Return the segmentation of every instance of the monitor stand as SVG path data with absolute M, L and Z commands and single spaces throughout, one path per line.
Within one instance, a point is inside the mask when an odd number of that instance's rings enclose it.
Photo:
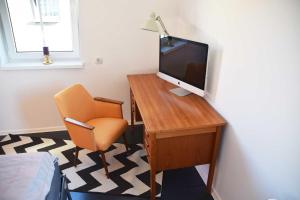
M 190 94 L 192 93 L 180 87 L 177 87 L 179 88 L 175 88 L 170 90 L 168 90 L 178 96 L 185 96 Z

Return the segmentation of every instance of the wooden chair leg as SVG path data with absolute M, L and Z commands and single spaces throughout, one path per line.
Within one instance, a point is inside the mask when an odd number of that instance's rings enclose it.
M 101 156 L 103 165 L 104 166 L 107 178 L 109 178 L 108 168 L 107 167 L 105 155 L 103 151 L 100 151 Z
M 75 168 L 77 165 L 77 163 L 79 151 L 80 150 L 79 147 L 76 146 L 75 148 L 75 152 L 74 163 Z
M 125 134 L 124 132 L 123 137 L 124 143 L 126 148 L 127 154 L 129 149 L 129 148 L 127 139 Z

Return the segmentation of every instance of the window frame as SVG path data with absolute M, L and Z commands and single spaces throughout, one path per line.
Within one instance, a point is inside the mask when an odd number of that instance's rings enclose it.
M 10 64 L 23 62 L 40 63 L 43 56 L 42 51 L 42 46 L 40 51 L 17 52 L 17 50 L 14 38 L 11 22 L 9 10 L 7 3 L 7 0 L 0 0 L 0 28 L 4 31 L 0 35 L 0 46 L 2 45 L 2 53 L 0 48 L 0 64 Z M 62 62 L 61 61 L 65 62 L 69 60 L 72 61 L 76 60 L 80 61 L 79 43 L 78 6 L 78 0 L 69 0 L 70 4 L 72 35 L 72 39 L 73 51 L 52 51 L 50 46 L 50 55 L 55 64 L 56 61 Z

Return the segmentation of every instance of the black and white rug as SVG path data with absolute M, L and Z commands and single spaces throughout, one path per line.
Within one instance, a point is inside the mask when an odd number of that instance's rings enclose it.
M 131 149 L 128 155 L 124 145 L 119 143 L 114 143 L 105 154 L 108 165 L 108 169 L 110 174 L 110 179 L 106 178 L 105 172 L 101 160 L 99 153 L 90 151 L 85 149 L 80 150 L 79 155 L 79 161 L 76 168 L 73 166 L 74 154 L 74 145 L 72 141 L 68 140 L 23 136 L 15 135 L 8 135 L 0 141 L 0 154 L 10 154 L 45 151 L 59 158 L 59 164 L 60 168 L 70 181 L 68 185 L 69 189 L 73 191 L 88 192 L 96 192 L 112 194 L 120 194 L 137 196 L 150 197 L 150 173 L 145 151 L 142 144 L 130 145 Z M 162 171 L 156 175 L 158 197 L 160 193 L 162 181 Z

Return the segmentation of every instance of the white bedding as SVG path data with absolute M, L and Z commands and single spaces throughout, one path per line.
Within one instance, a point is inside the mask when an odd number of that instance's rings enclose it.
M 51 183 L 54 173 L 54 163 L 58 161 L 56 158 L 48 153 L 44 152 L 40 152 L 36 153 L 25 153 L 13 155 L 0 155 L 0 200 L 19 200 L 23 199 L 38 200 L 43 200 L 47 195 L 50 189 Z

